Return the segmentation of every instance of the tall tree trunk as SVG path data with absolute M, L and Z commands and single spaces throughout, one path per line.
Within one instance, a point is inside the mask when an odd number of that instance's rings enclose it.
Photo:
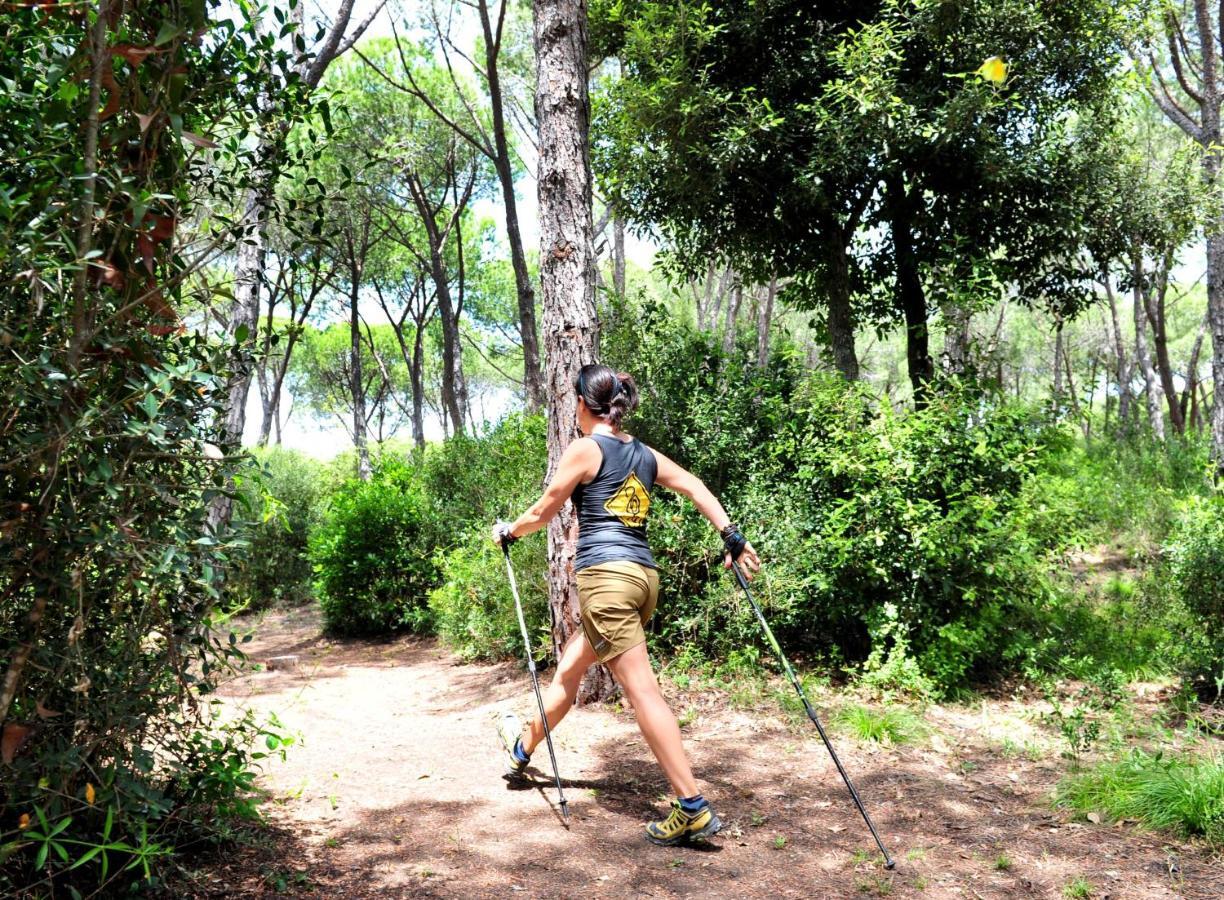
M 1170 252 L 1157 267 L 1155 288 L 1145 282 L 1141 286 L 1141 295 L 1145 304 L 1145 310 L 1152 327 L 1156 366 L 1169 413 L 1170 423 L 1177 434 L 1183 434 L 1185 430 L 1178 395 L 1173 380 L 1173 374 L 1168 352 L 1165 324 L 1165 302 L 1167 294 L 1169 271 L 1173 259 Z
M 1203 148 L 1202 161 L 1205 193 L 1212 197 L 1217 190 L 1221 166 L 1221 92 L 1219 58 L 1222 22 L 1219 13 L 1213 21 L 1211 6 L 1206 0 L 1193 0 L 1194 25 L 1180 21 L 1192 13 L 1185 5 L 1168 4 L 1164 11 L 1168 44 L 1165 58 L 1173 72 L 1155 66 L 1157 76 L 1148 84 L 1151 96 L 1167 117 Z M 1224 213 L 1217 213 L 1206 223 L 1208 315 L 1212 337 L 1214 397 L 1224 393 Z M 1224 404 L 1212 403 L 1212 456 L 1215 463 L 1217 480 L 1224 477 Z M 1169 85 L 1175 78 L 1191 101 L 1184 106 L 1170 93 Z M 1196 32 L 1197 61 L 1190 59 L 1185 37 L 1188 32 Z M 1191 114 L 1192 105 L 1197 105 L 1199 114 L 1197 120 Z M 1186 64 L 1182 63 L 1183 52 L 1187 55 Z
M 1224 479 L 1224 403 L 1218 402 L 1217 398 L 1224 396 L 1224 215 L 1214 222 L 1215 232 L 1208 235 L 1207 241 L 1208 275 L 1208 313 L 1212 343 L 1212 378 L 1213 388 L 1211 408 L 1211 427 L 1213 456 L 1216 466 L 1216 480 Z M 1216 167 L 1218 171 L 1218 157 Z
M 769 355 L 769 335 L 777 289 L 777 280 L 776 276 L 770 279 L 764 301 L 760 306 L 757 326 L 758 336 L 757 359 L 757 367 L 762 370 L 767 366 Z
M 1179 405 L 1184 421 L 1188 420 L 1187 415 L 1188 404 L 1193 398 L 1198 380 L 1198 366 L 1200 354 L 1208 322 L 1205 316 L 1197 334 L 1187 366 L 1184 389 L 1181 396 Z
M 614 216 L 612 221 L 613 229 L 613 287 L 618 296 L 624 296 L 626 287 L 625 234 L 625 220 L 619 216 Z
M 244 201 L 244 219 L 248 223 L 246 232 L 238 247 L 234 286 L 234 300 L 227 328 L 229 335 L 234 338 L 244 328 L 248 341 L 255 341 L 261 304 L 261 286 L 266 260 L 266 227 L 269 201 L 260 190 L 246 189 Z M 249 363 L 239 357 L 233 357 L 236 369 L 227 386 L 221 436 L 228 449 L 235 450 L 240 446 L 245 428 L 247 399 L 252 374 Z M 266 148 L 261 148 L 261 153 L 272 152 Z
M 491 21 L 487 0 L 479 0 L 479 10 L 484 37 L 485 59 L 485 72 L 490 93 L 491 119 L 495 153 L 494 163 L 501 187 L 507 232 L 516 284 L 519 316 L 519 330 L 524 356 L 524 381 L 528 408 L 532 411 L 540 409 L 545 402 L 535 311 L 535 291 L 528 267 L 521 234 L 514 185 L 514 174 L 505 121 L 499 63 L 502 33 L 507 6 L 512 0 L 502 0 L 495 28 Z
M 414 443 L 418 449 L 424 449 L 425 443 L 423 420 L 423 399 L 424 395 L 423 382 L 423 350 L 424 328 L 423 323 L 418 323 L 415 330 L 412 354 L 410 364 L 410 375 L 412 390 L 412 427 Z
M 742 304 L 743 292 L 743 286 L 741 280 L 737 277 L 728 303 L 722 346 L 724 356 L 729 357 L 735 348 L 737 321 L 740 308 Z
M 591 184 L 588 133 L 590 117 L 587 64 L 587 8 L 584 0 L 536 0 L 533 6 L 534 42 L 536 57 L 536 112 L 539 134 L 538 187 L 541 251 L 540 267 L 548 399 L 548 479 L 552 479 L 562 453 L 575 435 L 576 407 L 573 383 L 581 366 L 596 361 L 598 326 L 594 301 L 595 284 Z M 578 523 L 569 500 L 548 526 L 549 587 L 555 652 L 580 625 L 578 593 L 573 567 Z M 602 665 L 589 672 L 578 695 L 581 703 L 610 697 L 614 687 L 610 674 Z
M 1063 346 L 1063 321 L 1060 315 L 1056 320 L 1055 344 L 1053 354 L 1053 376 L 1052 395 L 1056 409 L 1061 410 L 1063 390 L 1063 370 L 1062 366 Z
M 941 309 L 945 325 L 944 338 L 944 355 L 946 370 L 950 375 L 965 375 L 969 368 L 969 344 L 972 313 L 961 304 L 949 300 Z
M 361 275 L 360 268 L 355 262 L 352 267 L 352 282 L 350 288 L 350 389 L 353 412 L 353 437 L 358 459 L 358 477 L 364 481 L 369 481 L 372 475 L 366 431 L 366 410 L 362 363 L 359 305 L 359 291 Z
M 922 409 L 928 404 L 927 386 L 933 375 L 933 365 L 930 353 L 926 303 L 913 242 L 913 214 L 912 201 L 906 190 L 901 174 L 890 174 L 885 180 L 890 219 L 890 226 L 896 269 L 895 304 L 903 313 L 905 321 L 908 371 L 913 391 L 915 408 Z
M 1116 364 L 1115 371 L 1118 387 L 1118 432 L 1125 434 L 1131 427 L 1131 412 L 1132 396 L 1131 383 L 1133 375 L 1131 362 L 1125 348 L 1124 338 L 1110 274 L 1107 270 L 1102 277 L 1102 283 L 1105 289 L 1111 316 Z
M 1145 385 L 1145 395 L 1149 422 L 1153 435 L 1162 442 L 1165 438 L 1164 420 L 1161 408 L 1161 391 L 1156 373 L 1149 353 L 1147 341 L 1147 319 L 1141 284 L 1142 277 L 1141 264 L 1137 257 L 1132 256 L 1132 276 L 1135 284 L 1133 290 L 1136 358 L 1143 374 Z
M 836 226 L 827 233 L 825 248 L 828 277 L 826 288 L 827 320 L 831 353 L 835 367 L 846 381 L 856 381 L 860 378 L 859 364 L 855 348 L 853 316 L 851 309 L 851 287 L 847 240 Z

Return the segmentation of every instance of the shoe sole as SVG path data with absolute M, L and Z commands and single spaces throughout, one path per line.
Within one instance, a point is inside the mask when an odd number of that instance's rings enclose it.
M 657 846 L 674 846 L 684 843 L 692 842 L 705 843 L 722 829 L 721 820 L 713 814 L 709 823 L 697 832 L 686 832 L 671 838 L 658 838 L 647 832 L 646 836 L 648 841 Z

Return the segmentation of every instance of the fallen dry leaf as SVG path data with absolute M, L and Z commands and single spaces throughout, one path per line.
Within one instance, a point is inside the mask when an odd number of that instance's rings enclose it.
M 16 723 L 6 723 L 3 728 L 3 732 L 0 738 L 0 758 L 6 764 L 11 764 L 16 755 L 33 734 L 33 728 Z

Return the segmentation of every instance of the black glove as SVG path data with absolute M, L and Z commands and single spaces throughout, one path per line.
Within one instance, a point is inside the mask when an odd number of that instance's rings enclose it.
M 725 549 L 730 555 L 733 561 L 737 561 L 747 545 L 748 541 L 744 536 L 737 525 L 730 524 L 721 531 Z

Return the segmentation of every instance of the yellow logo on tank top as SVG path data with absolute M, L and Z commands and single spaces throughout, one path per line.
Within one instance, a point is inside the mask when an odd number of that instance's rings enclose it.
M 605 510 L 619 519 L 622 524 L 628 527 L 641 527 L 645 524 L 650 504 L 649 494 L 634 472 L 630 474 L 604 505 Z

